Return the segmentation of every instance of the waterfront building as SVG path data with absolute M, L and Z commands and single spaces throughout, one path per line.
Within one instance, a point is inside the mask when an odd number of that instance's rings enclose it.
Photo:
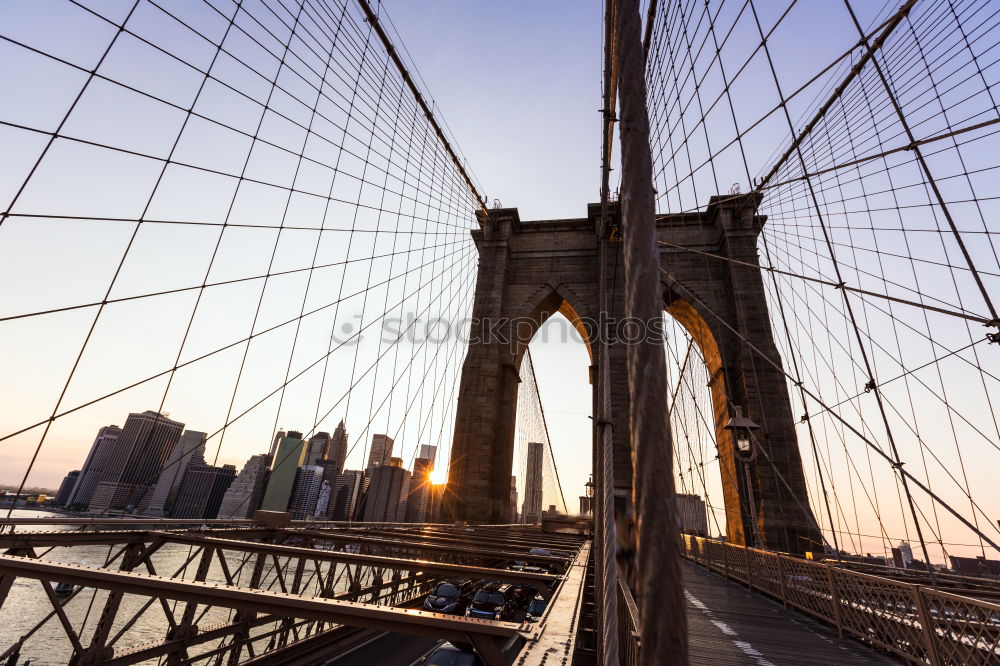
M 433 470 L 433 460 L 426 458 L 417 458 L 414 462 L 413 470 L 406 502 L 405 522 L 420 523 L 427 522 L 427 515 L 430 498 L 431 481 L 430 477 Z
M 339 521 L 348 521 L 353 520 L 365 476 L 362 470 L 348 470 L 337 476 L 331 492 L 331 499 L 328 505 L 327 515 L 329 519 Z
M 679 532 L 708 537 L 708 522 L 705 502 L 700 496 L 692 494 L 675 494 Z
M 293 520 L 302 520 L 314 516 L 323 480 L 323 468 L 316 465 L 304 465 L 296 470 L 291 494 L 288 505 L 288 510 L 292 515 Z
M 524 501 L 521 513 L 521 522 L 525 524 L 534 524 L 540 522 L 542 508 L 544 450 L 542 442 L 529 442 L 527 446 L 527 453 L 525 479 Z
M 151 491 L 170 453 L 179 439 L 185 424 L 170 419 L 165 415 L 149 410 L 141 413 L 131 413 L 115 443 L 110 462 L 95 490 L 87 510 L 94 513 L 120 509 L 131 511 L 142 504 L 146 494 Z
M 69 498 L 75 486 L 80 474 L 80 470 L 73 470 L 68 473 L 61 483 L 54 499 L 55 503 L 60 506 L 67 506 Z
M 188 465 L 178 491 L 170 517 L 181 519 L 213 519 L 217 516 L 223 497 L 236 475 L 235 465 L 226 465 L 219 467 L 198 463 Z
M 192 464 L 205 464 L 204 454 L 207 433 L 186 429 L 172 450 L 151 493 L 147 494 L 146 507 L 139 507 L 144 515 L 156 517 L 170 516 L 174 504 L 187 467 Z
M 519 522 L 518 503 L 517 477 L 513 475 L 511 476 L 510 495 L 510 514 L 508 520 L 509 523 L 514 524 Z
M 304 460 L 304 464 L 309 465 L 318 465 L 321 461 L 325 460 L 330 440 L 330 435 L 326 432 L 318 432 L 309 439 Z
M 441 522 L 441 508 L 445 492 L 447 491 L 447 485 L 443 483 L 439 484 L 431 484 L 430 489 L 426 522 L 435 523 Z
M 275 454 L 279 445 L 281 440 L 287 436 L 284 430 L 279 430 L 275 435 L 272 441 L 269 451 L 269 455 L 273 463 Z
M 326 460 L 333 464 L 335 470 L 332 475 L 334 479 L 338 476 L 343 473 L 348 452 L 348 434 L 343 420 L 341 420 L 334 432 L 332 437 L 329 442 L 328 448 L 325 457 Z
M 402 467 L 402 461 L 398 458 L 390 458 L 388 464 L 376 466 L 373 470 L 364 503 L 361 520 L 368 522 L 402 522 L 405 516 L 406 506 L 406 500 L 410 483 L 411 473 Z
M 81 505 L 85 508 L 89 504 L 93 494 L 102 477 L 104 472 L 111 463 L 116 442 L 122 431 L 117 425 L 108 425 L 100 429 L 93 443 L 83 466 L 67 501 L 66 506 Z
M 391 457 L 394 443 L 393 439 L 384 434 L 373 434 L 366 472 L 370 477 L 375 467 L 387 465 Z
M 302 463 L 307 449 L 300 433 L 295 431 L 291 431 L 279 441 L 274 456 L 261 507 L 262 510 L 278 511 L 283 512 L 288 510 L 297 470 Z
M 315 508 L 313 516 L 318 519 L 326 519 L 326 514 L 328 510 L 332 492 L 332 486 L 326 478 L 322 478 L 321 486 Z
M 263 491 L 269 469 L 268 462 L 269 458 L 268 454 L 253 455 L 244 465 L 243 468 L 229 487 L 226 492 L 219 507 L 218 518 L 229 519 L 239 519 L 252 517 L 253 513 L 259 506 L 262 499 Z

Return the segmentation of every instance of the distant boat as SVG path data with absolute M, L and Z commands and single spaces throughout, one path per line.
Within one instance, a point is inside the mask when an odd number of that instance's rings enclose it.
M 63 597 L 71 595 L 75 591 L 77 586 L 75 584 L 64 582 L 58 582 L 54 587 L 54 594 L 57 596 Z

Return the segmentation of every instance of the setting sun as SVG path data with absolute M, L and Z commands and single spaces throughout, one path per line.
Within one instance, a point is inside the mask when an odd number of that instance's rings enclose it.
M 429 477 L 432 484 L 437 485 L 445 484 L 447 481 L 447 469 L 443 468 L 439 468 L 432 471 Z

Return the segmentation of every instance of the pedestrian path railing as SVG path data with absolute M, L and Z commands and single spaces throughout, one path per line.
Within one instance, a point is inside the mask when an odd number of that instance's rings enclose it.
M 1000 604 L 850 570 L 832 565 L 684 534 L 682 553 L 691 561 L 781 601 L 787 608 L 793 608 L 834 626 L 841 636 L 849 635 L 916 663 L 938 666 L 983 666 L 1000 664 Z

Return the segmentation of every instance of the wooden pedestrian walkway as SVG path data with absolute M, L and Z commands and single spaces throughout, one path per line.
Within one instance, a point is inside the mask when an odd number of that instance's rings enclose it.
M 835 631 L 794 611 L 786 610 L 781 604 L 684 560 L 683 567 L 688 625 L 690 660 L 691 666 L 724 666 L 737 665 L 760 666 L 898 666 L 902 662 L 871 650 L 856 641 L 838 638 Z

